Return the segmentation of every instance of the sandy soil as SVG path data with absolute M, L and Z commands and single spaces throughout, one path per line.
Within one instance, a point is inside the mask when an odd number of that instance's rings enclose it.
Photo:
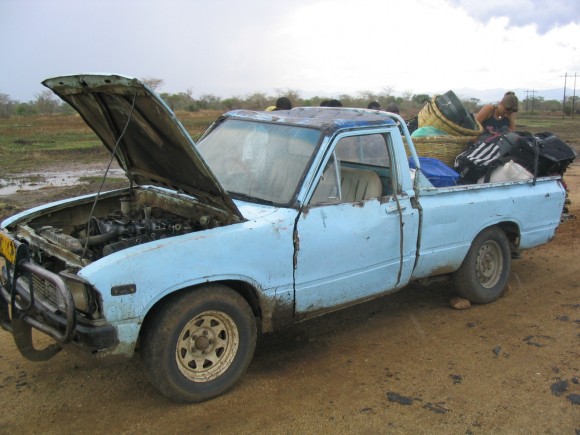
M 253 363 L 239 384 L 228 394 L 202 404 L 178 405 L 167 401 L 151 387 L 144 375 L 139 358 L 110 368 L 95 367 L 66 350 L 48 362 L 34 363 L 21 358 L 9 333 L 0 332 L 0 434 L 29 433 L 55 434 L 70 433 L 230 433 L 242 434 L 333 433 L 439 433 L 443 434 L 518 433 L 580 434 L 580 250 L 576 219 L 563 222 L 551 244 L 524 252 L 521 259 L 514 260 L 508 293 L 497 302 L 460 311 L 448 307 L 453 293 L 445 282 L 425 287 L 414 285 L 398 293 L 298 325 L 282 333 L 261 337 Z M 68 189 L 22 194 L 13 200 L 3 198 L 5 213 L 55 197 L 64 197 L 79 193 Z M 565 176 L 571 191 L 571 214 L 580 215 L 580 164 L 574 165 Z

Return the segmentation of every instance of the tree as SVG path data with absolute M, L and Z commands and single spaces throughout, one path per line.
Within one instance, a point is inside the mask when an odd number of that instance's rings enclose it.
M 326 99 L 318 96 L 314 96 L 314 97 L 303 99 L 301 99 L 299 104 L 302 106 L 311 107 L 319 106 L 322 101 Z
M 195 102 L 189 93 L 182 92 L 177 94 L 170 94 L 164 93 L 160 94 L 161 98 L 166 102 L 173 111 L 179 110 L 183 110 L 194 111 Z
M 411 90 L 407 90 L 402 93 L 403 100 L 411 102 L 412 101 L 413 93 Z
M 567 98 L 566 103 L 564 107 L 564 112 L 567 116 L 572 115 L 576 113 L 580 110 L 580 96 L 572 96 Z
M 367 104 L 372 101 L 377 101 L 379 100 L 379 96 L 371 91 L 367 90 L 364 90 L 359 92 L 359 94 L 361 98 L 363 103 L 366 102 Z M 366 106 L 367 105 L 363 106 L 366 107 Z
M 476 98 L 469 98 L 471 99 L 463 100 L 462 102 L 464 106 L 469 112 L 473 113 L 477 112 L 480 103 L 480 99 Z
M 381 93 L 384 96 L 388 99 L 392 95 L 394 88 L 393 86 L 384 86 Z
M 35 95 L 34 105 L 37 113 L 42 114 L 51 114 L 57 112 L 60 107 L 60 101 L 56 99 L 54 93 L 48 89 L 44 91 Z
M 163 79 L 148 77 L 146 78 L 142 78 L 141 81 L 153 90 L 155 90 L 162 87 L 164 83 Z
M 540 109 L 544 100 L 544 97 L 539 96 L 537 97 L 527 98 L 521 101 L 520 110 L 522 110 L 521 104 L 522 106 L 523 104 L 523 110 L 524 112 L 533 114 Z
M 411 101 L 416 104 L 419 105 L 423 105 L 428 102 L 431 98 L 428 94 L 414 94 L 412 97 Z
M 349 95 L 347 94 L 340 94 L 337 99 L 340 101 L 344 108 L 345 107 L 356 107 L 360 104 L 357 104 L 357 100 Z
M 14 101 L 10 99 L 9 95 L 1 93 L 0 94 L 0 117 L 6 117 L 10 116 L 13 112 L 15 103 Z
M 249 95 L 245 99 L 245 104 L 247 109 L 254 110 L 263 110 L 270 105 L 271 97 L 269 97 L 265 94 L 260 92 L 256 92 Z
M 216 96 L 212 94 L 202 94 L 197 102 L 199 108 L 203 110 L 208 109 L 219 109 L 221 100 L 220 97 Z
M 239 97 L 233 97 L 222 100 L 222 104 L 223 108 L 229 111 L 230 110 L 240 109 L 244 107 L 244 105 L 241 98 Z
M 275 90 L 278 98 L 284 96 L 288 98 L 291 102 L 293 107 L 304 105 L 301 102 L 300 92 L 297 90 L 291 89 L 289 88 L 285 89 L 281 89 L 277 88 Z
M 18 116 L 34 115 L 38 113 L 36 109 L 33 104 L 34 103 L 29 102 L 27 103 L 17 103 L 15 109 L 14 108 L 14 113 Z
M 562 105 L 561 101 L 557 100 L 547 100 L 543 102 L 541 106 L 541 110 L 549 112 L 558 112 L 562 110 Z

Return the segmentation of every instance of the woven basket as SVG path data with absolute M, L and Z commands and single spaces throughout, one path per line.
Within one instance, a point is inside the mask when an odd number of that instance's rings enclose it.
M 477 130 L 465 128 L 453 122 L 444 116 L 437 106 L 434 95 L 429 103 L 428 102 L 418 114 L 418 123 L 419 127 L 427 126 L 431 126 L 448 133 L 453 136 L 477 136 L 483 132 L 483 128 L 480 123 L 476 121 Z
M 470 144 L 472 142 L 476 140 L 478 136 L 424 136 L 412 138 L 414 146 L 418 156 L 437 158 L 449 166 L 453 167 L 456 156 L 464 151 Z

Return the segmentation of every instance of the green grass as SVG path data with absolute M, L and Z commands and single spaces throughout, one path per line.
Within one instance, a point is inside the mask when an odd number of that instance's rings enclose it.
M 545 128 L 549 127 L 560 126 L 563 122 L 567 123 L 568 120 L 563 120 L 560 118 L 540 118 L 529 116 L 524 116 L 516 118 L 516 126 L 518 130 L 526 130 L 524 129 L 536 130 Z
M 54 115 L 18 116 L 6 118 L 0 118 L 0 174 L 24 172 L 50 165 L 54 165 L 71 160 L 81 163 L 88 163 L 107 159 L 107 151 L 97 136 L 84 122 L 79 115 Z M 178 117 L 193 139 L 197 140 L 214 120 L 219 116 L 221 112 L 211 111 L 204 111 L 194 113 L 186 112 L 178 113 Z

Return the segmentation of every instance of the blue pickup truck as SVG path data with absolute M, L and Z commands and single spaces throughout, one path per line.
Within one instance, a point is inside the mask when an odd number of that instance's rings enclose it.
M 530 180 L 434 188 L 422 174 L 413 143 L 402 119 L 391 113 L 362 109 L 305 107 L 273 112 L 237 110 L 222 115 L 195 144 L 171 110 L 152 90 L 136 79 L 114 75 L 76 75 L 49 79 L 42 82 L 80 113 L 124 170 L 130 182 L 129 188 L 88 195 L 41 206 L 6 219 L 0 227 L 0 252 L 3 258 L 0 294 L 0 323 L 11 334 L 24 358 L 46 361 L 67 346 L 101 361 L 129 358 L 139 351 L 152 384 L 164 395 L 179 402 L 198 402 L 223 393 L 234 385 L 251 362 L 258 334 L 270 332 L 313 317 L 402 289 L 411 281 L 445 277 L 453 283 L 458 294 L 476 303 L 489 303 L 500 297 L 509 279 L 511 254 L 551 241 L 559 224 L 566 193 L 559 176 Z M 51 336 L 55 343 L 39 350 L 33 341 L 33 329 Z M 409 169 L 409 157 L 418 169 Z

